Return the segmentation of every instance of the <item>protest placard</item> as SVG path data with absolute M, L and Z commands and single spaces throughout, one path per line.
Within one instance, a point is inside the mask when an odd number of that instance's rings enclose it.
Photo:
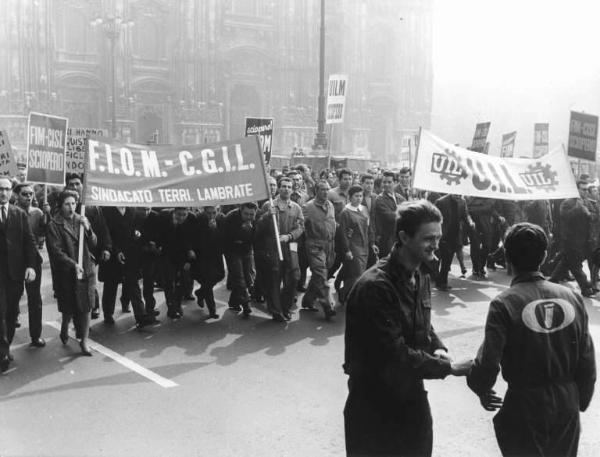
M 85 204 L 103 206 L 150 207 L 193 207 L 240 203 L 266 199 L 269 195 L 263 158 L 258 139 L 253 136 L 219 143 L 181 146 L 161 145 L 152 146 L 120 143 L 96 138 L 88 140 L 85 187 Z
M 471 150 L 477 152 L 484 153 L 486 146 L 487 138 L 491 122 L 486 122 L 484 123 L 480 123 L 476 124 L 476 128 L 472 143 Z
M 572 157 L 596 162 L 597 133 L 598 127 L 598 116 L 571 111 L 569 134 L 568 147 L 567 154 Z
M 502 136 L 502 141 L 500 157 L 506 157 L 510 158 L 514 156 L 514 151 L 517 131 L 513 131 Z
M 480 154 L 454 145 L 439 138 L 428 131 L 422 129 L 415 166 L 414 183 L 415 188 L 429 191 L 508 200 L 532 200 L 570 198 L 579 196 L 574 178 L 570 170 L 569 161 L 561 147 L 538 159 L 502 158 Z
M 79 173 L 83 174 L 85 169 L 85 159 L 86 139 L 90 137 L 108 137 L 108 132 L 106 129 L 90 128 L 74 128 L 70 127 L 67 131 L 67 142 L 65 158 L 65 167 L 66 173 Z
M 548 153 L 549 149 L 549 123 L 534 123 L 534 137 L 533 158 L 538 158 Z
M 326 124 L 343 123 L 345 109 L 345 105 L 348 75 L 334 74 L 329 77 L 327 101 L 326 114 Z
M 32 112 L 29 115 L 27 134 L 27 171 L 26 180 L 30 182 L 61 186 L 65 184 L 65 160 L 66 138 L 68 123 L 67 118 Z
M 272 148 L 272 143 L 274 124 L 274 118 L 264 118 L 246 117 L 246 127 L 245 136 L 247 137 L 255 134 L 258 137 L 266 164 L 270 163 Z
M 12 149 L 7 132 L 3 130 L 0 130 L 0 176 L 6 176 L 13 177 L 17 175 L 17 165 L 15 157 L 13 156 Z

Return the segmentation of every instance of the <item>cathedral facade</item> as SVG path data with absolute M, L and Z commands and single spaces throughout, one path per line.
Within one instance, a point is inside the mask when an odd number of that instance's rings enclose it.
M 320 0 L 4 0 L 0 6 L 0 129 L 7 130 L 13 146 L 21 156 L 26 148 L 27 113 L 34 111 L 68 117 L 70 127 L 103 128 L 122 141 L 140 143 L 199 144 L 243 136 L 246 116 L 275 118 L 273 154 L 289 156 L 294 148 L 310 152 L 316 131 L 319 65 Z M 398 162 L 408 139 L 420 127 L 429 127 L 432 102 L 432 0 L 325 0 L 325 72 L 348 74 L 345 123 L 327 127 L 332 154 L 367 157 L 384 162 Z

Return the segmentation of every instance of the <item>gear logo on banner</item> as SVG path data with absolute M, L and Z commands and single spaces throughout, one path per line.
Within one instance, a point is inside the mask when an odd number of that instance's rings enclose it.
M 527 328 L 537 333 L 544 333 L 546 334 L 555 332 L 565 328 L 571 324 L 575 319 L 575 310 L 572 304 L 563 299 L 556 298 L 552 299 L 541 299 L 533 301 L 526 305 L 523 310 L 521 315 L 523 322 Z
M 521 173 L 520 176 L 525 184 L 529 187 L 532 187 L 543 190 L 547 192 L 551 192 L 555 190 L 555 186 L 558 185 L 557 175 L 558 175 L 557 171 L 553 171 L 551 164 L 546 164 L 542 166 L 541 162 L 538 162 L 534 165 L 528 165 L 528 173 Z
M 468 178 L 468 173 L 459 163 L 453 151 L 446 149 L 444 154 L 434 153 L 432 158 L 431 171 L 433 173 L 440 174 L 440 179 L 445 180 L 447 185 L 458 185 L 464 179 Z

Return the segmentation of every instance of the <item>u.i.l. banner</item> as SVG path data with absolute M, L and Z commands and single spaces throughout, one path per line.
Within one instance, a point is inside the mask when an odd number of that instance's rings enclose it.
M 414 183 L 415 188 L 429 191 L 508 200 L 537 200 L 570 198 L 579 196 L 574 177 L 571 171 L 567 157 L 562 148 L 556 149 L 541 157 L 535 159 L 507 158 L 485 155 L 456 146 L 441 139 L 426 130 L 421 130 L 415 166 Z
M 267 199 L 269 195 L 262 152 L 257 136 L 211 144 L 181 146 L 124 144 L 100 138 L 92 138 L 87 141 L 88 146 L 84 195 L 86 204 L 104 206 L 149 207 L 197 207 L 249 202 Z

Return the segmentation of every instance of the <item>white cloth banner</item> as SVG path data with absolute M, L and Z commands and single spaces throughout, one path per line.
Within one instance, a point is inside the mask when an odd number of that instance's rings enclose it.
M 538 159 L 503 158 L 481 154 L 451 144 L 437 137 L 427 130 L 421 130 L 415 166 L 414 187 L 421 190 L 509 200 L 533 200 L 569 198 L 580 196 L 566 155 L 561 147 Z

